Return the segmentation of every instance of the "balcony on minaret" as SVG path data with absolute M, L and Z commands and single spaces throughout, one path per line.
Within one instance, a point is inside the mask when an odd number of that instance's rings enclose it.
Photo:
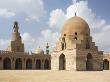
M 18 26 L 18 22 L 16 20 L 14 23 L 13 30 L 14 28 L 14 32 L 18 32 L 19 27 Z
M 21 43 L 21 38 L 20 34 L 18 30 L 19 30 L 18 22 L 16 21 L 15 20 L 13 27 L 12 40 L 13 41 L 20 41 Z

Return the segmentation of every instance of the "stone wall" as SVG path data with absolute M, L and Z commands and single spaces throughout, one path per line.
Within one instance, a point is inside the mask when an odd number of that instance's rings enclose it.
M 4 66 L 3 67 L 4 63 L 3 63 L 6 58 L 9 58 L 11 62 L 11 68 L 9 68 L 14 70 L 15 68 L 16 70 L 15 66 L 16 64 L 15 63 L 18 58 L 21 59 L 22 63 L 22 68 L 20 69 L 26 69 L 26 62 L 28 59 L 32 60 L 32 69 L 36 69 L 36 61 L 39 60 L 41 61 L 41 68 L 39 69 L 47 69 L 47 68 L 44 67 L 45 61 L 48 61 L 49 63 L 48 69 L 50 69 L 51 69 L 51 56 L 50 55 L 42 54 L 38 54 L 30 53 L 32 54 L 21 52 L 12 52 L 4 51 L 0 51 L 0 68 L 1 70 L 5 68 L 3 68 Z

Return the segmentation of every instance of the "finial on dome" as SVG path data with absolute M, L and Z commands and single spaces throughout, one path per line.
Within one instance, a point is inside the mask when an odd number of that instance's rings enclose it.
M 76 13 L 75 11 L 75 15 L 76 17 Z

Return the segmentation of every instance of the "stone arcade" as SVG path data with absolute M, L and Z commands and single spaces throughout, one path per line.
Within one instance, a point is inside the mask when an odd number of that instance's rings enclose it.
M 36 50 L 36 52 L 30 54 L 24 51 L 24 44 L 22 43 L 22 39 L 18 30 L 19 29 L 18 24 L 17 22 L 14 22 L 12 37 L 10 44 L 6 50 L 1 50 L 0 53 L 0 68 L 1 70 L 6 69 L 14 69 L 12 70 L 19 69 L 23 69 L 46 70 L 67 70 L 86 71 L 96 71 L 109 70 L 110 66 L 110 62 L 109 64 L 110 58 L 110 54 L 108 53 L 104 54 L 103 51 L 98 51 L 98 47 L 96 45 L 95 47 L 95 42 L 92 41 L 92 37 L 90 35 L 90 30 L 89 26 L 86 21 L 79 17 L 75 15 L 75 16 L 69 19 L 65 22 L 61 31 L 61 35 L 58 42 L 57 42 L 55 47 L 52 52 L 52 53 L 49 54 L 49 50 L 48 49 L 49 47 L 47 43 L 46 49 L 47 47 L 46 54 L 43 53 L 45 52 L 41 49 L 40 48 Z
M 44 54 L 44 51 L 41 49 L 40 48 L 35 51 L 35 53 L 32 53 L 30 54 L 26 52 L 24 52 L 24 44 L 22 42 L 20 34 L 18 30 L 19 29 L 18 24 L 16 21 L 14 23 L 12 37 L 11 42 L 7 49 L 5 50 L 7 51 L 0 51 L 0 69 L 14 69 L 12 70 L 19 69 L 38 69 L 36 70 L 45 69 L 50 69 L 51 65 L 50 67 L 51 60 L 50 62 L 50 57 L 51 57 L 48 53 Z

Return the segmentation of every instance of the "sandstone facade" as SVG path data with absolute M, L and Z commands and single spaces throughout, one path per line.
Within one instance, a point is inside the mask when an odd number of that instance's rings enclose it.
M 51 55 L 51 69 L 54 70 L 71 70 L 84 71 L 88 70 L 89 71 L 99 71 L 103 70 L 103 51 L 98 51 L 98 47 L 96 45 L 95 47 L 95 42 L 92 41 L 92 37 L 90 35 L 90 30 L 89 26 L 86 22 L 86 21 L 81 18 L 77 16 L 75 16 L 66 21 L 62 29 L 61 33 L 61 37 L 60 37 L 58 42 L 57 42 L 56 46 L 53 51 Z
M 24 69 L 45 70 L 43 69 L 50 70 L 64 70 L 83 71 L 96 71 L 109 70 L 110 66 L 110 62 L 109 64 L 110 58 L 110 54 L 104 53 L 102 52 L 104 51 L 99 51 L 98 48 L 92 40 L 92 36 L 90 34 L 90 30 L 89 26 L 86 21 L 81 18 L 77 16 L 75 16 L 65 21 L 65 22 L 63 27 L 61 31 L 61 35 L 58 42 L 57 41 L 56 45 L 51 54 L 49 54 L 49 50 L 48 49 L 49 47 L 47 43 L 46 50 L 46 55 L 42 49 L 38 48 L 34 54 L 33 52 L 29 53 L 25 52 L 24 45 L 24 43 L 22 43 L 22 39 L 19 32 L 19 27 L 17 22 L 15 21 L 14 23 L 12 37 L 10 44 L 6 50 L 2 51 L 0 51 L 0 68 L 1 70 L 6 69 L 13 69 L 11 70 L 20 69 Z

